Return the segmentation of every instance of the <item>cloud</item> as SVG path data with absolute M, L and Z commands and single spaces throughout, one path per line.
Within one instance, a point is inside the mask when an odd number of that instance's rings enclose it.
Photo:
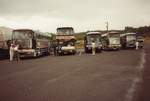
M 123 26 L 129 25 L 138 26 L 142 25 L 146 25 L 150 23 L 149 17 L 150 17 L 150 9 L 149 5 L 150 1 L 148 0 L 0 0 L 0 19 L 3 20 L 0 25 L 8 25 L 13 27 L 15 26 L 19 28 L 22 27 L 28 27 L 42 30 L 47 31 L 55 31 L 56 28 L 62 26 L 71 26 L 75 27 L 78 31 L 93 29 L 105 29 L 105 22 L 109 20 L 111 29 L 121 29 L 125 27 Z

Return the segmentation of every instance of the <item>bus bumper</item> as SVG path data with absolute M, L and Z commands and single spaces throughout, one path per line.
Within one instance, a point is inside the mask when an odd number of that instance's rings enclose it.
M 113 50 L 117 50 L 121 48 L 121 47 L 120 43 L 119 45 L 109 45 L 109 47 L 108 48 Z
M 38 54 L 34 51 L 36 50 L 30 49 L 28 50 L 19 50 L 20 57 L 36 57 L 37 55 Z

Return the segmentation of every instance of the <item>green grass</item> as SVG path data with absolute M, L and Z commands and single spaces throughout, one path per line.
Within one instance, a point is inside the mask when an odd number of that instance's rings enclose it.
M 84 47 L 84 40 L 77 40 L 77 41 L 75 45 L 76 49 L 83 49 Z

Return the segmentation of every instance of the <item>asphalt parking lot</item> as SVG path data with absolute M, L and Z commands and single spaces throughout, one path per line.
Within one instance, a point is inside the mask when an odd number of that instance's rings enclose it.
M 85 54 L 72 56 L 48 56 L 42 57 L 35 59 L 25 59 L 19 62 L 13 61 L 15 62 L 9 62 L 8 60 L 4 60 L 0 61 L 0 101 L 132 101 L 133 99 L 136 87 L 136 83 L 141 79 L 141 70 L 143 62 L 144 50 L 122 50 L 120 51 L 112 51 L 100 53 L 93 56 L 89 54 Z

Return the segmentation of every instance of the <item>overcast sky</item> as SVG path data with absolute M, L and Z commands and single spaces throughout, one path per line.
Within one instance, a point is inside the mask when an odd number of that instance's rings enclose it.
M 13 28 L 28 28 L 36 30 L 55 32 L 56 28 L 59 27 L 66 26 L 70 26 L 74 27 L 76 32 L 91 30 L 105 30 L 106 26 L 105 22 L 108 21 L 110 25 L 109 28 L 112 29 L 124 29 L 125 26 L 132 26 L 137 27 L 146 25 L 150 25 L 150 0 L 0 0 L 0 26 L 5 26 Z

